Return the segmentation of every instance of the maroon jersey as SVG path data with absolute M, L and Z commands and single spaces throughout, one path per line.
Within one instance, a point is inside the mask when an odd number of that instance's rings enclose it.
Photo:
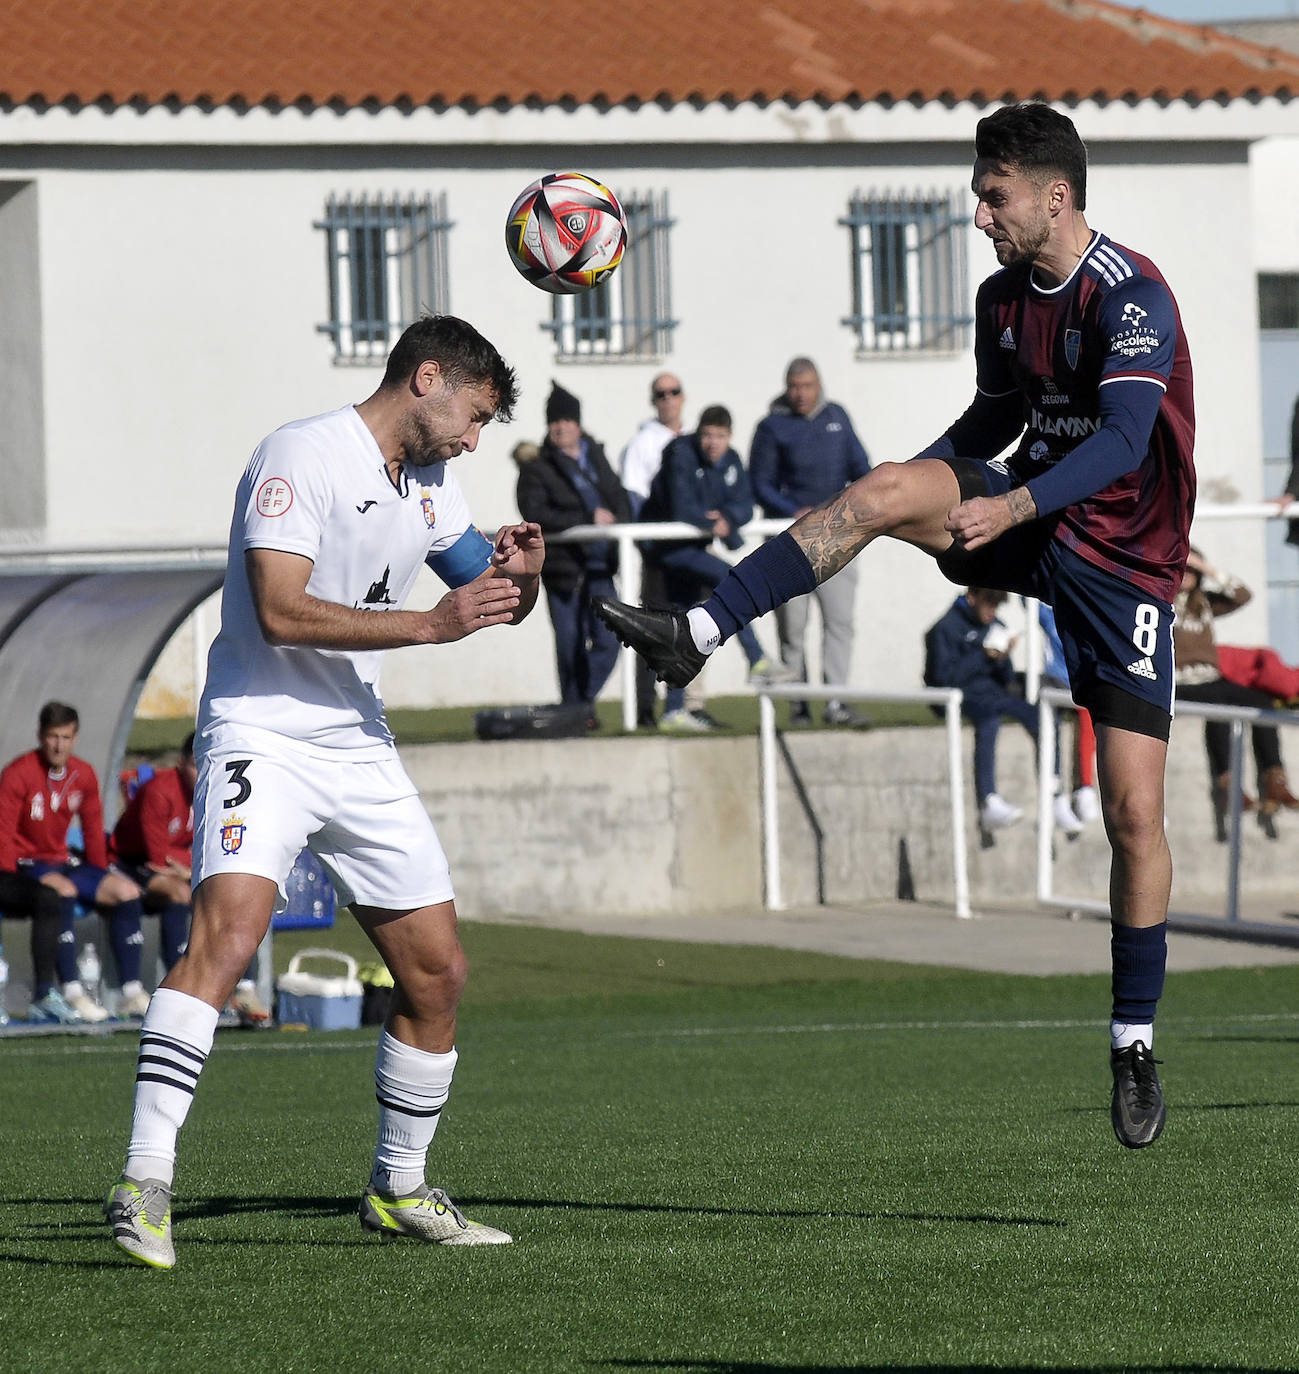
M 172 768 L 160 771 L 138 788 L 119 819 L 112 836 L 111 847 L 115 856 L 134 864 L 147 864 L 158 869 L 165 869 L 169 859 L 186 869 L 191 866 L 193 814 L 192 795 L 186 788 L 179 769 Z
M 1176 302 L 1157 268 L 1148 259 L 1095 234 L 1070 278 L 1050 290 L 1036 284 L 1029 266 L 1009 267 L 985 281 L 978 293 L 975 350 L 979 390 L 992 399 L 1019 393 L 1025 430 L 1007 467 L 1029 489 L 1044 517 L 1055 511 L 1055 536 L 1087 560 L 1169 603 L 1176 596 L 1187 554 L 1196 483 L 1193 462 L 1194 419 L 1191 362 Z M 1147 442 L 1143 426 L 1131 426 L 1145 443 L 1145 455 L 1129 453 L 1124 473 L 1124 422 L 1148 402 L 1145 386 L 1159 388 L 1158 408 Z
M 11 761 L 0 774 L 0 869 L 13 870 L 21 858 L 59 865 L 68 861 L 67 833 L 73 817 L 80 817 L 87 863 L 100 868 L 108 867 L 108 859 L 98 782 L 92 766 L 73 755 L 58 775 L 50 771 L 38 750 L 34 750 Z

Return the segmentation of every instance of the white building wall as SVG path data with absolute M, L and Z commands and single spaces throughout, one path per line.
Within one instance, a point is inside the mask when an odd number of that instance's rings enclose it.
M 709 142 L 572 148 L 507 142 L 491 147 L 142 147 L 64 158 L 55 147 L 24 157 L 25 175 L 39 183 L 46 456 L 51 494 L 48 540 L 55 543 L 224 542 L 234 484 L 255 442 L 277 423 L 364 397 L 378 381 L 378 368 L 334 366 L 330 341 L 314 329 L 328 314 L 322 233 L 313 228 L 330 193 L 448 192 L 453 310 L 473 320 L 518 368 L 524 393 L 515 425 L 487 429 L 477 454 L 457 460 L 457 471 L 484 526 L 515 517 L 513 443 L 542 436 L 544 398 L 554 377 L 583 400 L 585 425 L 615 456 L 647 410 L 648 379 L 664 364 L 684 377 L 688 419 L 713 400 L 732 408 L 741 453 L 796 352 L 820 362 L 828 395 L 845 403 L 874 459 L 905 458 L 931 440 L 968 402 L 974 379 L 970 356 L 857 359 L 851 332 L 838 322 L 850 310 L 848 232 L 837 223 L 856 187 L 967 187 L 973 118 L 956 122 L 948 110 L 927 121 L 908 108 L 894 122 L 869 114 L 870 143 L 853 143 L 868 115 L 761 121 L 751 110 L 736 121 L 772 142 L 735 146 Z M 1254 228 L 1246 141 L 1199 146 L 1150 141 L 1158 118 L 1146 110 L 1121 126 L 1107 111 L 1093 114 L 1090 222 L 1159 263 L 1180 301 L 1198 376 L 1201 488 L 1210 500 L 1254 500 L 1260 496 Z M 574 164 L 624 189 L 668 189 L 675 226 L 671 246 L 675 349 L 663 362 L 558 363 L 545 330 L 549 301 L 512 272 L 503 249 L 503 216 L 518 189 L 540 172 Z M 391 705 L 548 700 L 555 694 L 550 632 L 543 607 L 524 628 L 479 636 L 453 647 L 396 653 L 384 673 Z M 854 672 L 864 683 L 911 686 L 920 679 L 921 633 L 956 594 L 918 553 L 894 547 L 872 550 L 863 566 Z M 1214 555 L 1261 584 L 1262 551 L 1253 526 L 1214 531 Z M 741 681 L 740 655 L 724 653 L 710 669 L 710 689 L 723 692 Z M 987 244 L 971 230 L 969 292 L 995 264 Z M 889 128 L 936 136 L 913 147 L 880 141 Z M 432 604 L 440 589 L 430 576 L 413 604 Z M 190 649 L 178 643 L 167 663 L 188 666 Z M 174 688 L 189 671 L 168 667 Z M 575 122 L 590 137 L 595 115 Z

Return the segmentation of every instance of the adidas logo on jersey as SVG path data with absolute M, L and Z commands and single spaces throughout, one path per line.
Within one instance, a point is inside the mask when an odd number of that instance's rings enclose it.
M 1128 665 L 1127 672 L 1154 681 L 1158 681 L 1158 675 L 1154 668 L 1150 657 L 1144 657 Z
M 999 347 L 1005 350 L 1014 351 L 1016 347 L 1014 336 L 1009 325 L 1003 331 L 999 340 Z

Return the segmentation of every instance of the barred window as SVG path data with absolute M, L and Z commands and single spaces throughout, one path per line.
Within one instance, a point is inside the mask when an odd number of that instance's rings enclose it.
M 1258 279 L 1260 328 L 1294 330 L 1299 328 L 1299 273 L 1260 273 Z
M 313 225 L 325 233 L 330 319 L 317 329 L 332 336 L 336 363 L 381 363 L 402 331 L 424 312 L 447 313 L 449 309 L 448 237 L 450 228 L 445 193 L 401 198 L 329 197 L 324 218 Z
M 966 227 L 971 217 L 960 209 L 965 199 L 954 192 L 903 194 L 857 191 L 851 198 L 847 216 L 839 221 L 850 230 L 852 313 L 841 321 L 856 332 L 859 350 L 866 352 L 958 350 L 966 345 L 972 320 L 967 307 Z
M 669 217 L 667 192 L 619 196 L 627 218 L 628 240 L 621 265 L 613 275 L 587 292 L 554 298 L 551 320 L 541 326 L 553 333 L 559 357 L 653 358 L 669 354 L 676 322 L 671 315 L 669 251 L 669 232 L 674 223 Z

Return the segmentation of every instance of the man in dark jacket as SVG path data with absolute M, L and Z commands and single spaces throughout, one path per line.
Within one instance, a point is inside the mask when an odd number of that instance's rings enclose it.
M 924 681 L 927 686 L 962 689 L 962 713 L 975 727 L 974 761 L 976 794 L 980 810 L 980 824 L 989 831 L 1018 823 L 1023 811 L 1002 798 L 996 789 L 996 744 L 1002 715 L 1016 718 L 1036 741 L 1038 737 L 1038 710 L 1011 689 L 1014 678 L 1009 652 L 1012 641 L 997 612 L 1007 595 L 1002 591 L 970 587 L 926 633 Z
M 516 499 L 522 518 L 538 523 L 547 537 L 579 525 L 623 523 L 631 518 L 628 498 L 606 458 L 603 447 L 582 430 L 579 399 L 554 383 L 546 406 L 547 436 L 536 459 L 521 466 Z M 554 633 L 561 703 L 585 705 L 589 725 L 595 725 L 593 702 L 614 668 L 620 648 L 616 636 L 590 611 L 592 595 L 612 595 L 618 560 L 615 542 L 557 543 L 548 541 L 542 577 Z
M 870 460 L 843 407 L 824 398 L 818 370 L 811 360 L 802 356 L 791 361 L 786 372 L 786 388 L 756 429 L 750 452 L 749 474 L 756 498 L 768 518 L 798 517 L 833 496 L 870 470 Z M 809 595 L 796 598 L 776 610 L 783 661 L 797 679 L 807 680 L 804 644 L 812 596 L 819 602 L 823 625 L 822 678 L 829 685 L 849 681 L 853 641 L 853 607 L 857 576 L 856 565 L 851 563 Z M 832 700 L 825 705 L 827 724 L 865 725 L 866 718 L 843 703 Z M 794 716 L 805 721 L 809 714 L 805 703 L 799 703 Z
M 1010 655 L 1014 640 L 996 612 L 1007 597 L 1003 591 L 970 587 L 926 633 L 924 681 L 927 686 L 962 688 L 962 714 L 973 724 L 975 733 L 974 768 L 980 824 L 987 832 L 1013 825 L 1022 818 L 1022 809 L 1004 800 L 996 790 L 996 743 L 1002 716 L 1019 720 L 1036 744 L 1039 732 L 1038 710 L 1013 689 L 1015 677 Z M 1060 790 L 1058 779 L 1054 807 L 1054 822 L 1071 837 L 1083 829 L 1066 794 Z
M 740 530 L 753 516 L 753 499 L 743 462 L 731 446 L 732 418 L 725 406 L 713 405 L 702 410 L 697 431 L 677 437 L 668 444 L 640 515 L 644 521 L 682 521 L 699 527 L 699 538 L 647 544 L 645 558 L 662 570 L 669 603 L 685 610 L 709 593 L 730 570 L 730 564 L 711 552 L 708 545 L 716 538 L 733 551 L 744 543 Z M 707 712 L 685 710 L 683 688 L 669 688 L 660 729 L 673 734 L 715 728 Z M 736 635 L 750 664 L 750 680 L 786 680 L 780 666 L 766 657 L 750 625 Z

